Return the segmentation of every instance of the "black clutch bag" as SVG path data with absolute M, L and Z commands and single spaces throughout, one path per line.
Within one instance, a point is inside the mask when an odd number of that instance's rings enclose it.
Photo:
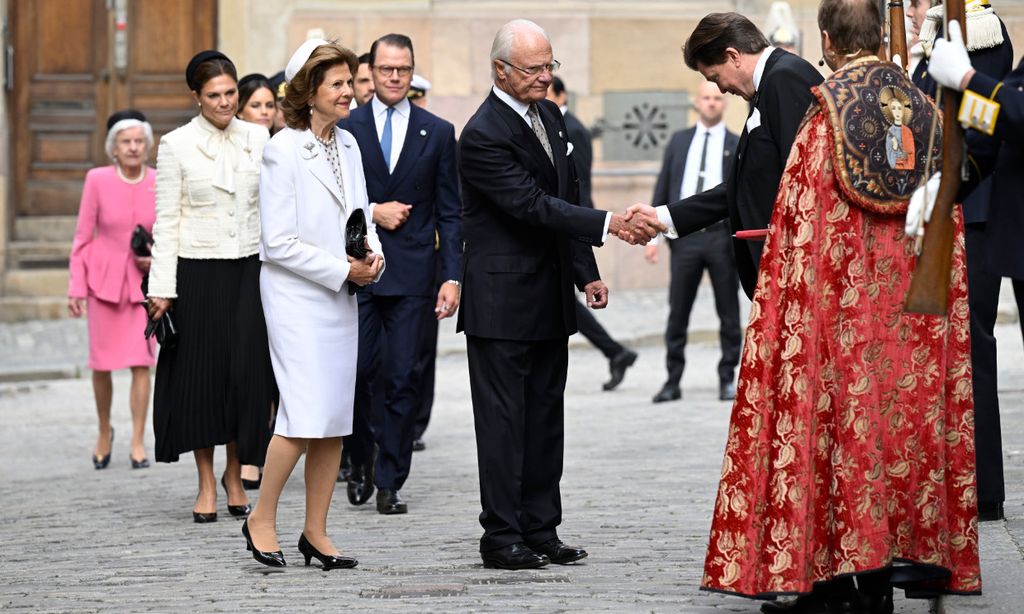
M 149 320 L 145 330 L 145 338 L 148 339 L 155 336 L 157 341 L 163 348 L 168 349 L 176 346 L 178 338 L 178 331 L 174 322 L 170 311 L 168 310 L 163 314 L 159 320 Z
M 356 209 L 350 216 L 346 224 L 345 232 L 346 250 L 347 255 L 358 260 L 365 259 L 369 252 L 366 246 L 366 241 L 367 225 L 365 215 L 363 209 Z M 349 295 L 353 295 L 358 291 L 359 286 L 352 282 L 348 282 Z
M 133 253 L 139 257 L 147 257 L 151 256 L 150 246 L 154 241 L 152 236 L 142 225 L 137 225 L 134 230 L 130 242 L 130 246 Z

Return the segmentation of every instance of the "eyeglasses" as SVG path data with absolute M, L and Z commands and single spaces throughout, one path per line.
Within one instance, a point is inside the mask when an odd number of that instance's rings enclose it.
M 500 60 L 509 66 L 517 69 L 530 76 L 536 76 L 546 71 L 553 74 L 560 68 L 560 62 L 556 60 L 552 60 L 552 63 L 526 67 L 521 67 L 504 60 Z
M 409 66 L 401 66 L 397 67 L 387 66 L 374 66 L 374 70 L 382 77 L 389 77 L 397 71 L 398 75 L 403 78 L 408 76 L 413 72 L 413 67 Z

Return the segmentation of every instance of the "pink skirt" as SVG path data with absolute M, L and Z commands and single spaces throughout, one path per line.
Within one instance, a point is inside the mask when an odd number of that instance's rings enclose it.
M 155 339 L 145 340 L 144 333 L 147 322 L 146 307 L 130 301 L 126 281 L 121 293 L 121 300 L 117 303 L 112 303 L 101 300 L 90 293 L 87 299 L 87 316 L 89 340 L 89 353 L 88 368 L 98 371 L 112 371 L 136 366 L 151 367 L 155 365 Z

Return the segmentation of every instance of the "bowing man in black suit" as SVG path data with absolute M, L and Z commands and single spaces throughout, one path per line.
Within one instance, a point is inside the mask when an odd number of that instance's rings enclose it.
M 559 488 L 563 459 L 563 408 L 568 356 L 566 339 L 576 331 L 574 285 L 585 292 L 590 308 L 604 308 L 609 291 L 600 278 L 591 247 L 603 243 L 609 232 L 644 243 L 649 236 L 627 226 L 622 216 L 577 206 L 578 186 L 564 121 L 557 106 L 544 98 L 556 67 L 547 33 L 532 21 L 514 19 L 498 31 L 491 50 L 492 91 L 466 125 L 459 140 L 458 155 L 463 200 L 464 284 L 458 329 L 465 332 L 475 424 L 482 511 L 479 518 L 484 530 L 479 549 L 486 567 L 519 569 L 580 560 L 587 551 L 565 545 L 556 534 L 562 517 Z
M 654 404 L 681 399 L 680 382 L 685 365 L 685 349 L 690 316 L 700 282 L 706 269 L 712 284 L 716 309 L 720 322 L 719 334 L 722 357 L 718 364 L 719 397 L 722 401 L 735 399 L 734 373 L 739 361 L 741 345 L 741 329 L 739 309 L 739 284 L 728 222 L 723 220 L 684 238 L 668 241 L 671 256 L 670 310 L 665 334 L 667 379 L 661 389 L 653 398 Z M 713 188 L 724 180 L 738 144 L 738 136 L 727 130 L 722 119 L 726 105 L 724 96 L 713 83 L 705 81 L 698 86 L 694 104 L 699 120 L 698 124 L 674 134 L 668 143 L 653 194 L 652 205 L 662 205 Z M 650 263 L 656 263 L 659 246 L 652 241 L 645 247 L 645 256 Z
M 714 188 L 662 207 L 634 206 L 629 211 L 642 213 L 650 222 L 665 230 L 668 237 L 683 236 L 728 218 L 732 232 L 767 228 L 783 171 L 800 123 L 813 100 L 810 88 L 823 82 L 821 74 L 805 60 L 788 52 L 770 47 L 766 38 L 751 21 L 737 13 L 711 13 L 701 20 L 684 46 L 684 59 L 688 67 L 699 72 L 723 92 L 737 95 L 753 103 L 726 181 Z M 763 241 L 732 240 L 741 285 L 748 296 L 753 296 Z
M 352 504 L 363 504 L 377 486 L 377 512 L 387 515 L 407 513 L 409 507 L 399 494 L 410 472 L 420 391 L 415 349 L 419 347 L 431 309 L 438 320 L 455 315 L 460 299 L 461 238 L 454 130 L 450 123 L 411 103 L 407 98 L 415 63 L 411 39 L 401 34 L 387 34 L 372 44 L 369 61 L 375 93 L 368 103 L 357 108 L 340 125 L 351 132 L 358 143 L 366 177 L 366 188 L 382 245 L 394 255 L 395 268 L 378 284 L 359 290 L 359 356 L 353 434 L 345 440 L 353 459 L 348 492 Z M 384 402 L 379 413 L 372 417 L 374 378 L 384 379 Z M 444 282 L 437 289 L 435 259 L 439 259 Z M 374 441 L 380 453 L 373 462 Z
M 546 97 L 558 106 L 562 114 L 566 125 L 569 142 L 573 145 L 572 153 L 578 178 L 579 190 L 579 205 L 594 208 L 591 193 L 591 182 L 593 154 L 591 133 L 575 115 L 569 111 L 567 105 L 568 93 L 562 80 L 558 77 L 553 77 Z M 615 340 L 611 336 L 589 310 L 577 299 L 575 303 L 576 318 L 579 331 L 589 342 L 599 349 L 609 361 L 610 379 L 602 385 L 603 390 L 608 391 L 614 390 L 623 380 L 627 369 L 634 364 L 637 358 L 636 353 Z

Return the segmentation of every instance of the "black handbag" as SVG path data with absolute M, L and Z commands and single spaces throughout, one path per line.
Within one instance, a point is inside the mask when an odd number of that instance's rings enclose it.
M 346 224 L 345 233 L 346 251 L 347 255 L 358 260 L 362 260 L 366 258 L 369 252 L 366 246 L 366 241 L 367 225 L 365 215 L 363 209 L 356 209 L 350 216 Z M 348 282 L 349 295 L 353 295 L 358 291 L 359 286 L 352 282 Z
M 158 343 L 165 349 L 169 349 L 176 346 L 178 339 L 178 331 L 172 317 L 170 309 L 163 314 L 159 320 L 148 320 L 144 335 L 147 340 L 152 337 L 155 336 Z
M 137 225 L 134 230 L 130 242 L 130 246 L 133 253 L 139 257 L 147 257 L 151 256 L 150 246 L 154 241 L 152 236 L 142 225 Z

